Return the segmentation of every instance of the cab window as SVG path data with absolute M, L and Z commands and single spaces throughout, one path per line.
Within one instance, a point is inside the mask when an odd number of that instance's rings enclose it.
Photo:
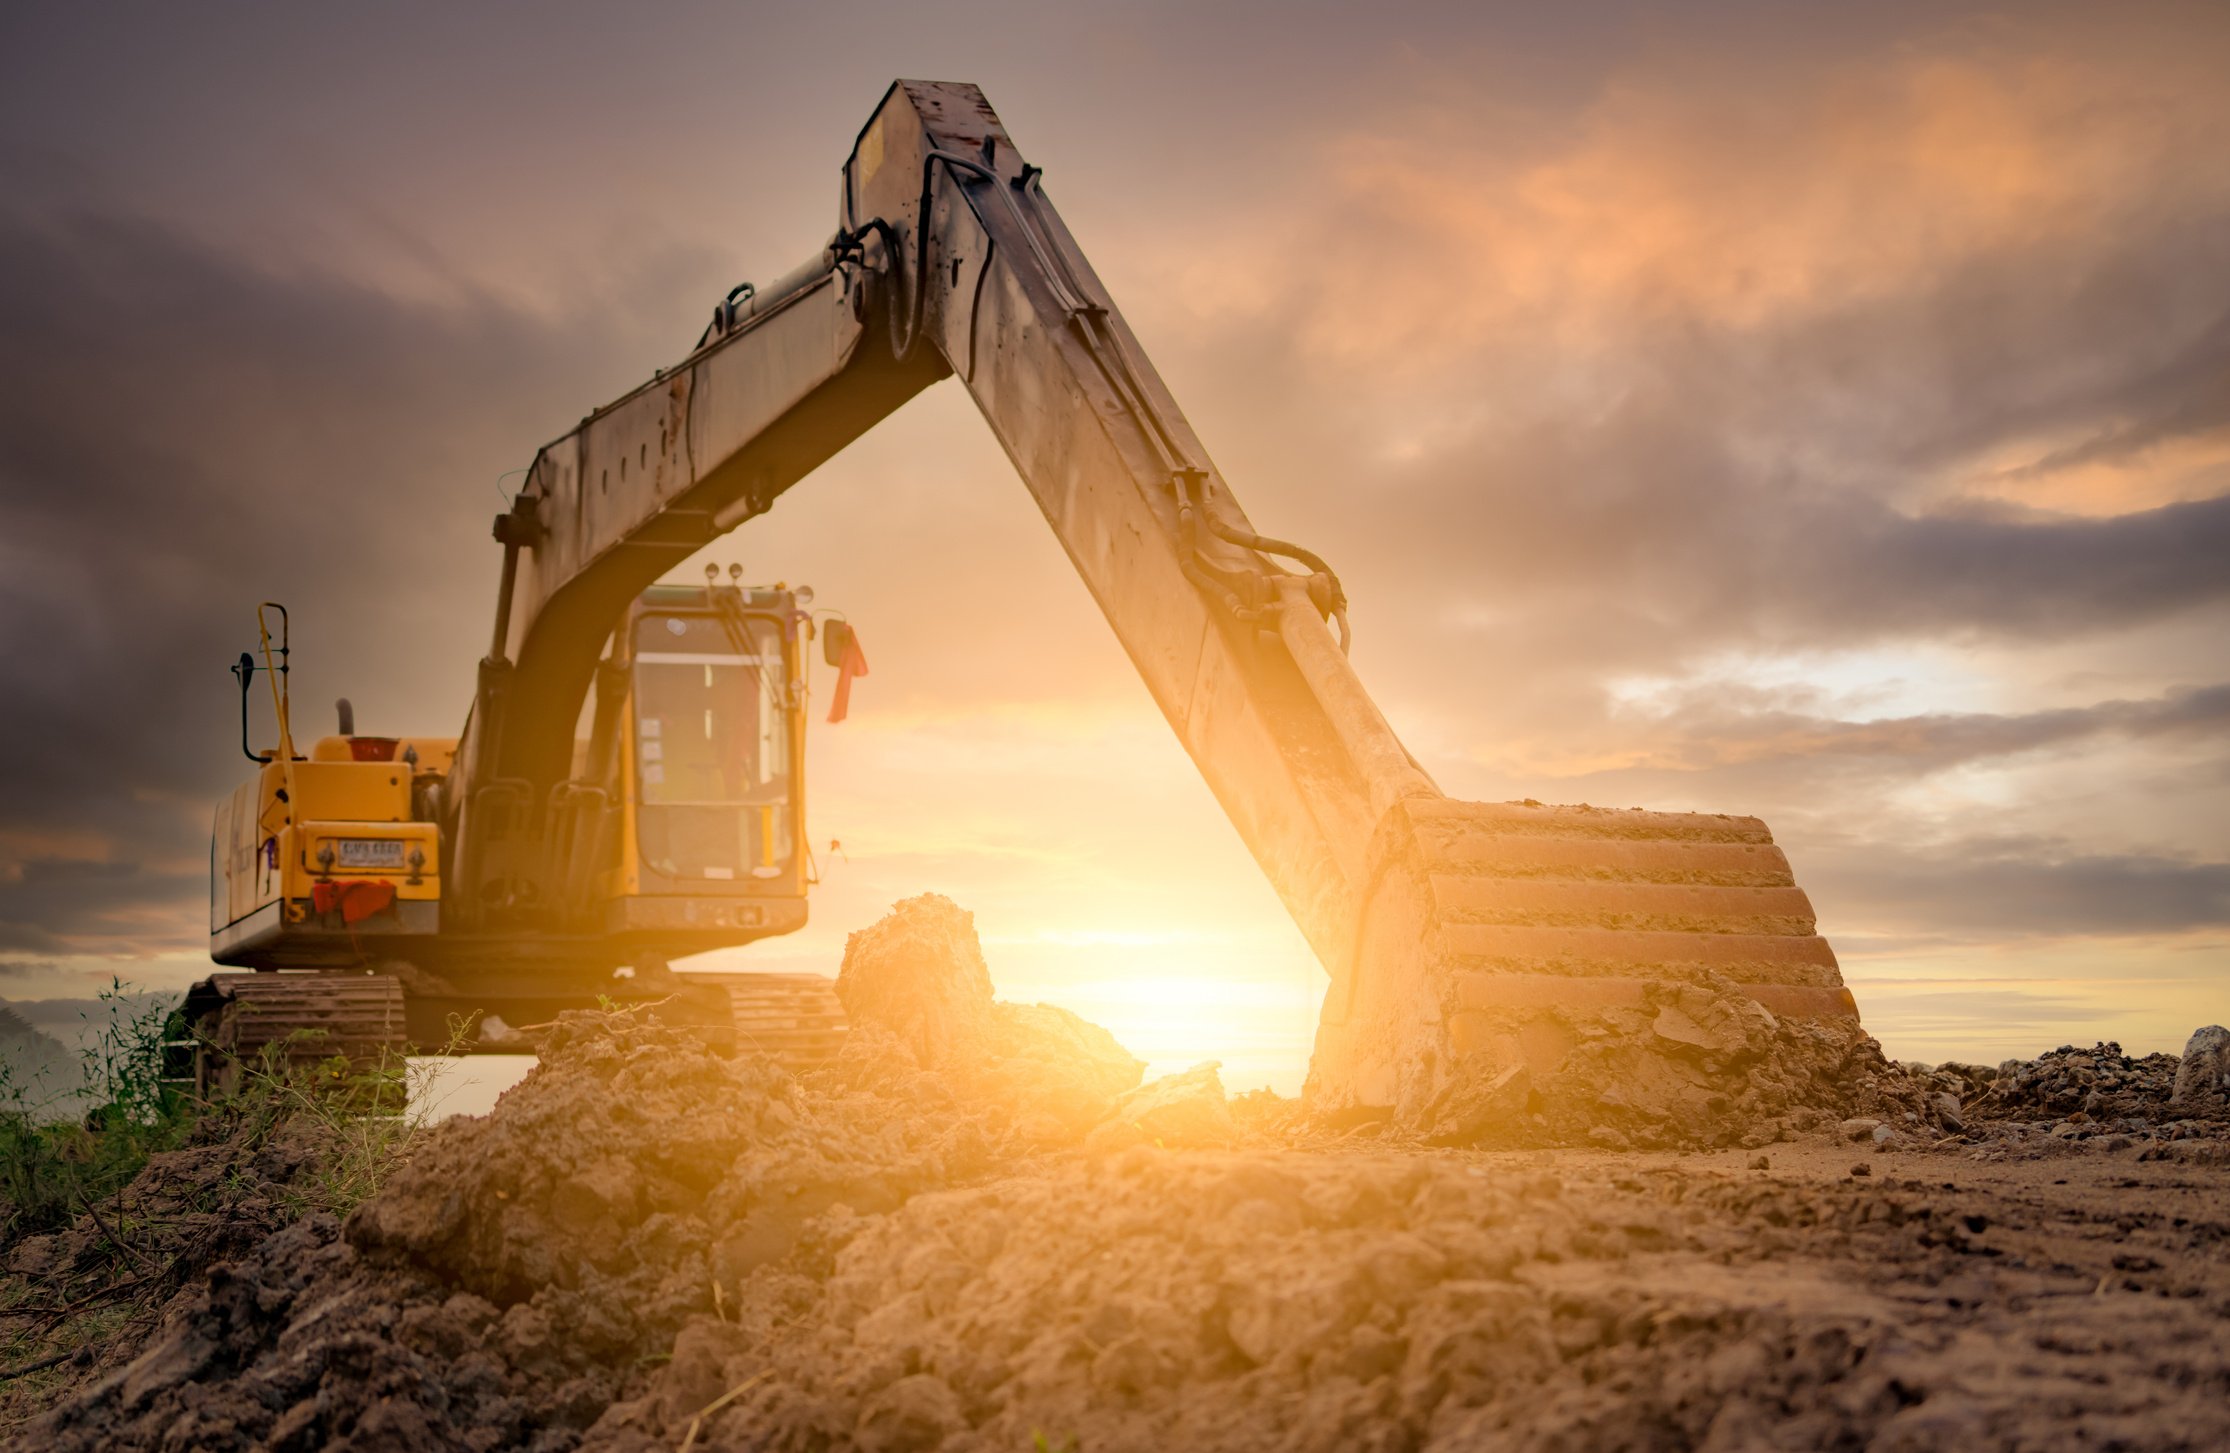
M 787 679 L 780 624 L 771 618 L 740 615 L 649 614 L 638 621 L 634 646 L 633 695 L 639 843 L 644 864 L 671 878 L 772 878 L 786 875 L 794 852 L 790 805 L 791 752 L 784 696 Z

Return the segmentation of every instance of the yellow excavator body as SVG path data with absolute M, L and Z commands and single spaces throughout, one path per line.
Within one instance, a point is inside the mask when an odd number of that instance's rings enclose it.
M 665 970 L 670 959 L 794 931 L 805 923 L 810 860 L 804 841 L 807 646 L 818 633 L 799 591 L 707 583 L 705 587 L 652 586 L 630 605 L 604 652 L 596 733 L 576 743 L 569 843 L 571 892 L 529 928 L 459 933 L 453 898 L 446 906 L 439 799 L 455 767 L 456 738 L 358 735 L 349 703 L 341 703 L 342 728 L 301 753 L 261 752 L 255 772 L 216 808 L 211 847 L 211 958 L 251 974 L 220 975 L 197 988 L 189 1012 L 231 1056 L 274 1043 L 299 1027 L 326 1031 L 303 1042 L 304 1055 L 409 1043 L 503 1049 L 526 1047 L 518 1028 L 595 999 L 680 999 L 682 1012 L 725 1040 L 738 1011 L 765 1018 L 764 994 L 795 1002 L 793 981 L 762 976 L 738 994 L 680 983 Z M 275 700 L 282 742 L 292 744 L 291 709 L 282 685 Z M 314 1012 L 333 993 L 352 1006 L 340 1020 Z M 836 1010 L 817 1002 L 799 1007 L 821 1028 Z M 329 990 L 281 971 L 316 971 Z

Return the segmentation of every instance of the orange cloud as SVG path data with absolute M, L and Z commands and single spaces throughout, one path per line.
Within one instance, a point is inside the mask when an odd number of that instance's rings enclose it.
M 1947 36 L 1928 47 L 1725 69 L 1698 57 L 1659 57 L 1605 86 L 1569 124 L 1554 129 L 1450 85 L 1328 140 L 1321 158 L 1329 186 L 1314 216 L 1295 217 L 1285 196 L 1279 217 L 1170 238 L 1157 270 L 1169 295 L 1165 326 L 1198 334 L 1284 316 L 1309 363 L 1347 375 L 1388 433 L 1384 456 L 1397 462 L 1432 450 L 1447 434 L 1543 411 L 1608 410 L 1649 375 L 1645 330 L 1672 327 L 1758 334 L 1925 297 L 1943 278 L 2025 257 L 2039 270 L 2037 308 L 2079 284 L 2082 265 L 2165 216 L 2209 217 L 2230 203 L 2229 49 L 2215 33 L 2186 37 Z M 2080 442 L 2040 426 L 2033 438 L 1993 439 L 1988 457 L 1915 485 L 1914 504 L 1970 495 L 2078 514 L 2112 514 L 2220 493 L 2229 480 L 2230 430 L 2133 457 L 2088 461 L 2060 457 Z M 2069 355 L 2058 372 L 2076 378 L 2099 363 Z M 1910 385 L 1925 390 L 1930 359 L 1916 353 Z

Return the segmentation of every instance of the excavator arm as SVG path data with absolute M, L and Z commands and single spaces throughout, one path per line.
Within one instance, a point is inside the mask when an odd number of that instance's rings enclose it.
M 1642 1005 L 1660 984 L 1723 974 L 1775 1013 L 1855 1014 L 1831 953 L 1763 825 L 1749 818 L 1460 803 L 1444 797 L 1401 745 L 1346 661 L 1345 594 L 1323 559 L 1257 533 L 1012 140 L 974 86 L 901 81 L 889 90 L 844 164 L 839 229 L 819 255 L 766 289 L 730 294 L 691 355 L 543 449 L 497 532 L 506 554 L 496 630 L 446 804 L 452 891 L 482 930 L 543 910 L 560 891 L 549 807 L 571 770 L 573 728 L 612 622 L 635 595 L 673 565 L 749 518 L 921 389 L 951 374 L 968 390 L 1181 742 L 1330 974 L 1310 1091 L 1327 1108 L 1392 1107 L 1415 1119 L 1462 1084 L 1522 1066 L 1551 1075 L 1594 1011 Z

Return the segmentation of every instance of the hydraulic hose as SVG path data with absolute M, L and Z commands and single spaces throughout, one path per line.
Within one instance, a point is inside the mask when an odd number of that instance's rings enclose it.
M 892 360 L 904 363 L 919 341 L 925 316 L 935 170 L 940 164 L 994 185 L 1048 282 L 1061 292 L 1073 318 L 1084 318 L 1083 336 L 1107 378 L 1170 469 L 1179 504 L 1180 557 L 1187 579 L 1222 603 L 1235 618 L 1251 623 L 1280 610 L 1285 602 L 1279 587 L 1269 586 L 1268 598 L 1252 604 L 1206 566 L 1197 533 L 1202 525 L 1217 539 L 1261 554 L 1300 562 L 1308 571 L 1305 595 L 1337 628 L 1340 651 L 1345 654 L 1351 642 L 1346 596 L 1335 572 L 1320 555 L 1300 545 L 1238 528 L 1220 519 L 1209 500 L 1205 472 L 1188 462 L 1181 445 L 1158 415 L 1131 368 L 1120 341 L 1107 330 L 1050 237 L 1044 236 L 989 164 L 942 148 L 925 153 L 914 227 L 914 258 L 903 301 L 895 295 L 887 312 Z M 880 234 L 891 257 L 895 292 L 902 248 L 896 227 L 877 217 L 837 239 L 838 250 L 856 246 L 869 232 Z M 1024 199 L 1036 200 L 1039 171 L 1028 167 L 1013 185 Z M 973 371 L 974 339 L 971 325 L 969 368 Z

